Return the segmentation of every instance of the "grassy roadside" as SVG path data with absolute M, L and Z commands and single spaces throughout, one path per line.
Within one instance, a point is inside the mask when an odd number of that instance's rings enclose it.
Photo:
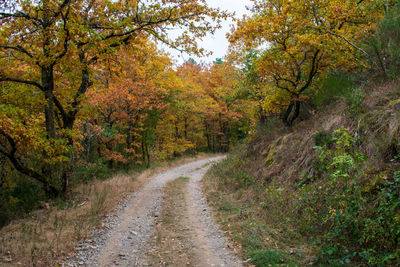
M 208 202 L 213 208 L 218 221 L 221 225 L 223 230 L 230 238 L 239 249 L 244 260 L 256 266 L 302 266 L 310 264 L 310 260 L 313 254 L 313 248 L 307 244 L 304 238 L 300 235 L 286 223 L 283 216 L 278 217 L 274 214 L 266 213 L 262 206 L 267 205 L 262 198 L 264 188 L 254 184 L 247 186 L 243 186 L 236 183 L 239 175 L 245 180 L 251 179 L 251 176 L 243 171 L 243 169 L 237 168 L 235 155 L 231 155 L 228 159 L 216 164 L 206 175 L 203 181 L 203 191 L 205 192 Z M 280 220 L 274 220 L 274 218 L 281 218 Z
M 0 266 L 49 266 L 54 264 L 59 257 L 64 257 L 71 253 L 79 240 L 87 237 L 90 231 L 101 225 L 102 218 L 113 210 L 126 195 L 137 190 L 153 176 L 168 169 L 203 158 L 209 157 L 209 155 L 202 154 L 196 157 L 183 158 L 172 161 L 159 163 L 152 168 L 139 172 L 134 172 L 126 174 L 118 174 L 109 179 L 102 181 L 96 180 L 90 183 L 78 185 L 73 189 L 71 198 L 67 201 L 56 200 L 50 203 L 44 203 L 44 208 L 31 213 L 25 219 L 17 220 L 0 229 Z
M 157 224 L 155 236 L 151 240 L 151 245 L 152 249 L 148 252 L 148 261 L 151 266 L 193 266 L 194 261 L 195 261 L 193 253 L 193 244 L 188 238 L 190 229 L 185 225 L 184 210 L 186 209 L 185 194 L 184 192 L 189 178 L 182 177 L 168 183 L 165 188 L 163 200 L 163 207 L 162 214 Z

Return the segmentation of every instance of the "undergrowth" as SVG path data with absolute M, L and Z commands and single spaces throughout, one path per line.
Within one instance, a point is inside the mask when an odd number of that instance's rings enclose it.
M 398 266 L 400 262 L 400 173 L 398 169 L 380 182 L 371 190 L 362 168 L 368 159 L 356 147 L 357 141 L 348 129 L 341 128 L 331 133 L 326 133 L 316 138 L 321 145 L 313 147 L 317 154 L 315 161 L 315 173 L 305 175 L 297 182 L 294 190 L 288 185 L 280 184 L 273 179 L 268 183 L 253 176 L 243 166 L 247 165 L 243 153 L 237 152 L 229 156 L 227 160 L 214 166 L 205 179 L 205 187 L 209 200 L 216 210 L 225 230 L 242 248 L 243 257 L 256 266 L 277 266 L 282 264 L 286 266 L 312 264 L 323 266 L 353 266 L 358 265 L 381 266 Z M 396 155 L 392 161 L 398 161 L 400 155 Z
M 298 262 L 304 262 L 308 260 L 302 254 L 309 248 L 302 247 L 301 242 L 292 243 L 293 238 L 301 238 L 301 236 L 295 233 L 290 227 L 285 220 L 280 220 L 270 224 L 267 218 L 274 219 L 274 215 L 265 213 L 264 208 L 267 204 L 267 200 L 264 196 L 264 189 L 254 176 L 247 172 L 243 165 L 245 165 L 239 148 L 224 161 L 213 166 L 204 179 L 204 185 L 207 196 L 211 204 L 217 212 L 217 217 L 222 224 L 224 229 L 237 246 L 241 248 L 243 258 L 249 263 L 259 266 L 296 266 Z
M 368 159 L 356 149 L 356 140 L 348 129 L 341 128 L 333 132 L 331 139 L 326 145 L 314 147 L 318 154 L 315 164 L 318 171 L 313 177 L 307 176 L 305 179 L 314 181 L 310 183 L 305 181 L 298 187 L 297 195 L 299 204 L 297 212 L 302 222 L 300 230 L 305 233 L 316 233 L 310 239 L 321 248 L 318 255 L 319 264 L 342 265 L 358 263 L 382 266 L 400 263 L 400 255 L 397 246 L 400 240 L 400 218 L 398 213 L 400 205 L 398 172 L 393 173 L 393 177 L 389 177 L 378 186 L 381 190 L 372 193 L 365 190 L 368 181 L 361 179 L 363 172 L 362 165 Z
M 243 258 L 255 266 L 303 266 L 307 265 L 328 266 L 400 266 L 400 125 L 398 119 L 398 111 L 394 106 L 399 96 L 399 92 L 396 83 L 388 83 L 387 88 L 381 86 L 371 95 L 354 87 L 348 89 L 339 101 L 339 105 L 330 107 L 333 113 L 321 114 L 313 121 L 303 121 L 302 126 L 294 127 L 288 131 L 271 130 L 257 131 L 248 142 L 231 153 L 226 160 L 212 167 L 204 182 L 204 186 L 210 204 L 214 206 L 218 218 L 225 230 L 241 250 Z

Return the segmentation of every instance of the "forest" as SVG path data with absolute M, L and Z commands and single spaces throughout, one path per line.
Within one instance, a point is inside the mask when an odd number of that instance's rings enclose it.
M 377 266 L 394 266 L 400 263 L 400 127 L 399 123 L 400 3 L 395 0 L 252 0 L 248 15 L 236 20 L 227 37 L 230 44 L 228 54 L 209 63 L 190 59 L 179 65 L 160 45 L 198 57 L 209 54 L 197 42 L 220 28 L 222 22 L 235 14 L 210 6 L 203 0 L 123 0 L 0 0 L 0 227 L 25 218 L 49 203 L 70 201 L 79 185 L 110 179 L 114 173 L 147 169 L 161 162 L 202 153 L 228 153 L 228 159 L 212 169 L 205 182 L 205 189 L 214 208 L 230 214 L 219 215 L 228 221 L 234 209 L 224 208 L 214 194 L 231 194 L 224 203 L 234 200 L 241 215 L 253 203 L 242 198 L 248 192 L 259 205 L 246 216 L 267 225 L 281 224 L 267 219 L 269 214 L 287 222 L 283 226 L 290 233 L 315 232 L 304 243 L 315 245 L 308 252 L 290 252 L 287 259 L 279 253 L 265 252 L 266 239 L 255 247 L 246 247 L 244 237 L 230 238 L 242 244 L 244 256 L 257 266 L 271 266 L 264 262 L 282 261 L 289 266 L 310 264 L 300 254 L 312 255 L 319 259 L 310 262 L 327 266 L 355 264 Z M 170 35 L 170 29 L 182 29 L 179 36 Z M 295 218 L 300 218 L 301 226 L 296 227 Z M 243 226 L 229 231 L 244 231 Z M 332 126 L 322 126 L 332 120 Z M 307 122 L 319 124 L 311 127 Z
M 159 3 L 149 4 L 120 1 L 44 1 L 37 5 L 28 1 L 18 1 L 8 7 L 9 12 L 1 13 L 1 68 L 0 77 L 2 89 L 1 102 L 1 149 L 2 159 L 1 206 L 16 211 L 12 203 L 24 206 L 24 194 L 42 194 L 47 198 L 65 196 L 70 186 L 118 168 L 129 168 L 139 165 L 150 166 L 151 162 L 198 151 L 225 152 L 236 142 L 247 134 L 250 124 L 250 102 L 239 95 L 236 88 L 241 74 L 232 64 L 220 60 L 210 66 L 190 61 L 174 69 L 171 59 L 154 44 L 156 39 L 171 46 L 200 54 L 202 50 L 196 47 L 195 39 L 214 29 L 227 14 L 207 7 L 197 1 L 178 3 L 174 1 L 162 7 Z M 167 25 L 175 25 L 189 29 L 192 36 L 185 33 L 175 40 L 170 40 L 165 31 Z M 15 191 L 20 191 L 20 196 L 15 195 Z

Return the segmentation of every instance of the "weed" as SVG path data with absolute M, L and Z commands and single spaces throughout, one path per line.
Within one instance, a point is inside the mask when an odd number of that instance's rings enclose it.
M 204 168 L 210 165 L 210 163 L 207 163 L 203 165 L 202 168 Z
M 252 265 L 259 266 L 295 266 L 296 262 L 303 262 L 302 258 L 296 255 L 289 254 L 287 250 L 288 242 L 293 245 L 293 235 L 287 226 L 287 222 L 284 218 L 288 214 L 284 214 L 287 209 L 279 209 L 278 206 L 287 204 L 286 199 L 281 197 L 283 194 L 283 188 L 279 188 L 275 190 L 273 186 L 266 188 L 260 185 L 264 184 L 243 169 L 240 156 L 237 154 L 228 156 L 226 160 L 214 165 L 204 179 L 205 190 L 207 194 L 208 199 L 215 208 L 217 214 L 217 218 L 220 220 L 224 230 L 228 233 L 234 242 L 240 244 L 243 258 L 249 259 Z M 269 224 L 273 219 L 274 223 Z
M 107 165 L 104 159 L 100 158 L 100 159 L 93 163 L 89 163 L 78 167 L 77 174 L 72 184 L 87 183 L 94 180 L 95 179 L 104 180 L 110 177 L 112 173 L 112 171 Z
M 399 250 L 394 249 L 399 241 L 400 225 L 397 213 L 400 206 L 400 182 L 395 174 L 394 180 L 386 180 L 381 191 L 377 196 L 370 196 L 363 194 L 358 176 L 362 175 L 361 164 L 367 159 L 355 150 L 355 140 L 346 129 L 342 128 L 334 131 L 334 146 L 330 148 L 326 145 L 314 148 L 318 151 L 318 161 L 319 175 L 325 178 L 319 186 L 311 185 L 299 188 L 299 198 L 303 204 L 299 206 L 302 210 L 304 231 L 319 231 L 315 242 L 321 246 L 318 263 L 332 265 L 349 265 L 359 261 L 373 265 L 390 265 L 400 260 Z M 369 209 L 367 203 L 375 203 L 374 210 Z
M 205 189 L 208 199 L 215 209 L 224 229 L 234 241 L 240 243 L 243 256 L 256 266 L 266 266 L 298 264 L 302 266 L 312 262 L 320 266 L 400 266 L 400 251 L 397 246 L 400 242 L 400 170 L 393 171 L 398 165 L 400 156 L 396 147 L 390 164 L 387 159 L 388 169 L 370 172 L 366 165 L 372 161 L 364 155 L 362 141 L 359 134 L 342 127 L 334 131 L 320 131 L 314 135 L 315 153 L 306 157 L 311 159 L 307 169 L 298 170 L 293 174 L 281 169 L 278 175 L 275 168 L 287 157 L 277 158 L 273 165 L 261 167 L 248 161 L 249 153 L 255 146 L 265 150 L 265 146 L 253 142 L 247 152 L 240 150 L 212 168 L 205 178 Z M 292 152 L 288 142 L 281 148 Z M 292 175 L 292 182 L 288 179 L 283 179 L 283 174 Z M 267 136 L 269 146 L 278 140 L 271 140 Z M 366 190 L 372 182 L 374 190 Z M 288 133 L 289 138 L 298 137 Z M 266 180 L 264 172 L 270 175 Z M 382 177 L 374 180 L 375 176 Z
M 187 182 L 191 179 L 188 177 L 179 177 L 178 180 L 183 182 Z

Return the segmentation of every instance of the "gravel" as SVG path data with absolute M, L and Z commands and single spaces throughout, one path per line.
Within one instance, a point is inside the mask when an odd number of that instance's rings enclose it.
M 213 212 L 208 206 L 205 198 L 202 193 L 201 186 L 201 180 L 209 168 L 210 167 L 206 167 L 191 173 L 188 177 L 191 178 L 187 186 L 186 197 L 186 201 L 188 205 L 187 213 L 188 223 L 195 233 L 193 240 L 195 244 L 195 252 L 200 258 L 200 262 L 199 266 L 219 266 L 234 267 L 243 266 L 242 262 L 228 247 L 229 242 L 219 228 L 217 223 L 215 222 Z
M 212 211 L 208 207 L 200 189 L 200 182 L 210 163 L 223 159 L 221 156 L 193 162 L 164 172 L 154 177 L 136 192 L 126 197 L 118 206 L 115 213 L 107 216 L 102 223 L 102 227 L 93 231 L 86 240 L 81 240 L 77 246 L 75 255 L 62 261 L 60 266 L 148 266 L 146 259 L 146 252 L 150 249 L 147 241 L 154 233 L 155 219 L 161 215 L 163 188 L 167 182 L 180 177 L 191 177 L 187 187 L 186 200 L 188 204 L 188 226 L 193 228 L 196 233 L 194 240 L 196 253 L 204 255 L 208 266 L 242 266 L 240 260 L 228 249 L 226 240 L 213 219 Z

